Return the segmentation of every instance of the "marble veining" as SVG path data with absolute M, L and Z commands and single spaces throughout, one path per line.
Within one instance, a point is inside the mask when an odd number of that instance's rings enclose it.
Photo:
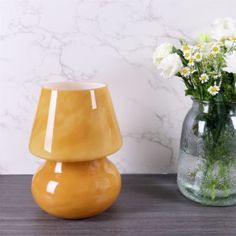
M 35 172 L 41 162 L 32 156 L 28 150 L 28 144 L 41 85 L 48 82 L 70 80 L 103 82 L 109 85 L 117 115 L 124 138 L 124 145 L 121 151 L 114 155 L 112 159 L 123 173 L 168 173 L 176 171 L 176 165 L 182 121 L 191 104 L 190 99 L 184 97 L 183 85 L 176 77 L 168 80 L 162 78 L 152 64 L 152 53 L 157 44 L 167 40 L 176 44 L 179 37 L 192 38 L 198 29 L 203 30 L 216 18 L 227 16 L 234 17 L 236 2 L 232 0 L 225 1 L 219 0 L 214 1 L 160 0 L 87 0 L 0 0 L 0 158 L 0 174 L 26 174 Z

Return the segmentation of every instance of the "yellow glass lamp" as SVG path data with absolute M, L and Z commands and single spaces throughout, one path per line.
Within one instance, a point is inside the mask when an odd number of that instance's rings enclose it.
M 37 171 L 32 180 L 32 194 L 37 204 L 48 213 L 58 217 L 70 219 L 78 219 L 90 217 L 100 213 L 109 208 L 118 197 L 121 187 L 121 178 L 116 166 L 105 157 L 119 150 L 122 144 L 120 132 L 114 111 L 109 91 L 106 85 L 97 83 L 63 82 L 46 84 L 42 89 L 29 146 L 31 153 L 46 160 L 43 166 Z

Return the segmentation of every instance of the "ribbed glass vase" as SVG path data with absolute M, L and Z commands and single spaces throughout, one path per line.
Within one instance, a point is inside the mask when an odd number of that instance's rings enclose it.
M 208 102 L 193 100 L 192 106 L 186 116 L 183 124 L 179 158 L 178 163 L 178 175 L 177 180 L 179 189 L 183 195 L 192 200 L 205 205 L 220 206 L 236 205 L 236 103 Z

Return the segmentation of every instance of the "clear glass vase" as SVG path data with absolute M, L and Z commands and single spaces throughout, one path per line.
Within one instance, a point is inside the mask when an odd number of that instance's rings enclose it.
M 222 102 L 208 102 L 193 100 L 193 104 L 186 116 L 183 124 L 179 158 L 178 163 L 178 173 L 177 178 L 178 186 L 182 194 L 188 198 L 202 204 L 216 206 L 226 206 L 236 204 L 236 103 L 230 103 L 226 104 Z

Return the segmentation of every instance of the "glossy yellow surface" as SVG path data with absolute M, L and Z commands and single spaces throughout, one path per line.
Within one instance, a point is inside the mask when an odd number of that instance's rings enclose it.
M 34 176 L 32 182 L 32 193 L 35 200 L 42 209 L 52 215 L 63 218 L 72 219 L 78 219 L 90 217 L 100 213 L 109 208 L 119 195 L 121 184 L 121 180 L 120 175 L 115 166 L 110 161 L 105 158 L 102 158 L 97 160 L 84 162 L 70 163 L 66 163 L 47 161 L 38 171 Z
M 40 98 L 31 137 L 29 147 L 30 151 L 35 155 L 42 158 L 53 161 L 69 162 L 94 160 L 101 157 L 106 156 L 115 152 L 121 147 L 122 143 L 120 132 L 114 112 L 110 95 L 107 86 L 102 84 L 73 82 L 75 83 L 65 82 L 43 87 Z
M 48 213 L 58 217 L 72 219 L 79 219 L 89 217 L 98 214 L 111 206 L 119 194 L 121 186 L 120 174 L 114 165 L 104 157 L 115 152 L 121 147 L 122 143 L 120 132 L 115 115 L 107 86 L 103 84 L 93 83 L 67 82 L 48 84 L 42 89 L 29 146 L 30 151 L 37 156 L 47 160 L 34 176 L 32 182 L 32 193 L 35 200 L 40 207 Z

